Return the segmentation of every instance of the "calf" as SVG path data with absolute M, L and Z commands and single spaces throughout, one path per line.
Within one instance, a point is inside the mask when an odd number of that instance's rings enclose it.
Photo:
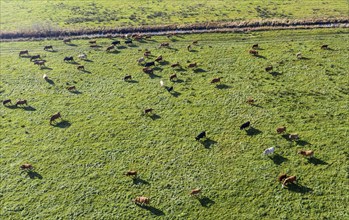
M 8 99 L 3 101 L 3 105 L 8 105 L 6 104 L 11 103 L 12 105 L 11 99 Z
M 160 80 L 160 86 L 163 87 L 164 87 L 164 83 L 163 80 Z
M 56 119 L 61 118 L 62 119 L 60 112 L 57 113 L 51 116 L 50 121 L 50 125 L 52 125 L 52 121 L 53 123 Z
M 49 50 L 49 49 L 53 50 L 53 46 L 51 45 L 47 45 L 49 46 L 44 46 L 44 50 Z
M 289 139 L 293 141 L 294 140 L 298 140 L 299 139 L 299 135 L 295 133 L 296 134 L 291 134 L 289 135 Z
M 268 149 L 264 150 L 263 154 L 265 155 L 269 155 L 274 153 L 275 149 L 274 147 L 269 147 L 271 148 L 266 148 Z
M 137 171 L 131 170 L 132 171 L 128 171 L 124 174 L 127 176 L 137 177 Z
M 125 81 L 131 80 L 132 78 L 132 76 L 131 75 L 127 75 L 122 79 Z
M 143 206 L 144 205 L 149 205 L 150 203 L 150 199 L 148 197 L 140 196 L 141 197 L 136 197 L 133 201 L 134 203 L 139 204 Z
M 269 67 L 268 65 L 265 69 L 266 72 L 269 72 L 273 70 L 273 66 L 271 64 Z
M 172 74 L 174 75 L 171 75 L 169 79 L 170 79 L 171 82 L 173 79 L 177 79 L 177 75 L 176 74 Z
M 87 55 L 83 53 L 81 54 L 80 55 L 79 53 L 78 58 L 83 60 L 87 59 Z
M 196 62 L 194 63 L 190 63 L 188 66 L 188 68 L 192 68 L 197 67 L 197 63 Z
M 188 45 L 187 48 L 187 49 L 190 53 L 192 46 L 190 45 Z
M 219 78 L 215 78 L 211 80 L 211 84 L 220 82 L 220 81 L 222 77 L 217 77 Z
M 85 69 L 83 65 L 80 65 L 76 68 L 79 70 L 80 70 L 84 71 Z
M 285 126 L 283 127 L 278 127 L 276 130 L 278 134 L 280 134 L 284 132 L 286 132 L 286 127 Z
M 140 64 L 145 61 L 144 57 L 142 57 L 137 60 L 138 64 Z
M 314 151 L 310 150 L 302 150 L 297 153 L 300 154 L 306 157 L 313 157 L 314 155 Z
M 24 164 L 20 166 L 20 169 L 25 170 L 32 170 L 33 168 L 34 167 L 30 164 Z
M 297 179 L 296 176 L 290 176 L 285 179 L 284 180 L 282 184 L 282 188 L 283 188 L 289 184 L 290 183 L 296 183 Z
M 193 45 L 197 45 L 198 44 L 198 40 L 196 40 L 192 42 Z
M 255 100 L 251 97 L 249 97 L 246 102 L 251 105 L 254 104 Z
M 254 50 L 250 50 L 249 53 L 255 56 L 258 55 L 258 51 Z
M 173 91 L 173 86 L 169 87 L 168 87 L 165 89 L 169 92 Z
M 144 112 L 144 114 L 153 113 L 151 112 L 155 109 L 150 108 L 149 109 L 145 109 Z
M 240 130 L 243 130 L 249 127 L 250 125 L 250 121 L 249 121 L 245 123 L 240 126 Z
M 29 54 L 28 50 L 24 50 L 19 52 L 19 56 L 26 55 L 24 54 L 28 55 L 29 55 Z
M 193 196 L 199 196 L 197 195 L 201 194 L 201 189 L 200 188 L 196 188 L 196 189 L 191 190 L 190 195 Z
M 198 141 L 203 138 L 206 138 L 206 133 L 207 132 L 203 131 L 202 132 L 194 138 Z

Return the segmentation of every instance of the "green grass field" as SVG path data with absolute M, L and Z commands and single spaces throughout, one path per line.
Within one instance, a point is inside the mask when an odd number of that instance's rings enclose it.
M 37 31 L 47 31 L 61 29 L 73 29 L 132 26 L 195 23 L 223 21 L 244 21 L 264 19 L 312 19 L 340 17 L 348 17 L 348 2 L 345 0 L 328 1 L 324 0 L 306 0 L 286 1 L 282 0 L 264 1 L 219 0 L 209 1 L 194 0 L 190 1 L 184 0 L 155 0 L 151 1 L 145 0 L 128 0 L 108 1 L 104 0 L 94 1 L 90 0 L 78 1 L 51 1 L 39 2 L 36 0 L 0 0 L 1 22 L 0 31 L 16 31 L 20 32 Z
M 109 53 L 104 51 L 113 39 L 96 39 L 101 48 L 90 48 L 86 40 L 73 40 L 71 45 L 64 45 L 61 41 L 1 42 L 0 100 L 28 99 L 28 107 L 0 106 L 0 219 L 148 219 L 153 218 L 176 219 L 348 219 L 349 168 L 348 139 L 349 130 L 348 29 L 330 29 L 325 30 L 255 32 L 243 34 L 217 34 L 181 35 L 170 38 L 159 36 L 143 42 L 135 42 L 133 46 L 125 46 L 123 42 L 117 52 Z M 157 64 L 152 78 L 143 73 L 136 60 L 142 56 L 146 48 L 154 54 L 149 61 L 161 54 L 166 62 Z M 47 68 L 40 69 L 27 59 L 18 57 L 19 50 L 26 50 L 32 55 L 39 54 L 47 61 Z M 276 177 L 283 172 L 298 176 L 298 185 L 283 190 Z M 287 126 L 287 133 L 299 133 L 299 142 L 291 142 L 274 131 L 279 126 Z M 130 201 L 140 195 L 151 197 L 150 208 L 140 208 Z M 77 71 L 77 65 L 63 62 L 64 56 L 74 56 L 77 63 L 85 66 L 87 72 Z M 296 154 L 301 149 L 315 150 L 315 158 L 311 161 Z M 57 120 L 56 126 L 49 126 L 49 116 L 60 111 L 64 121 Z M 277 145 L 275 157 L 262 156 L 263 149 Z M 252 56 L 247 52 L 255 42 L 260 44 L 259 57 Z M 31 163 L 36 169 L 28 174 L 18 168 L 22 163 Z M 122 174 L 131 169 L 139 171 L 139 179 L 133 180 Z M 203 130 L 207 132 L 208 141 L 196 142 L 194 137 Z M 191 198 L 188 193 L 194 188 L 202 188 L 200 199 Z M 169 94 L 159 83 L 161 79 L 168 86 L 173 85 L 176 93 Z M 247 131 L 240 131 L 239 126 L 250 119 L 253 128 Z M 155 108 L 153 116 L 141 115 L 144 108 Z M 189 53 L 186 46 L 196 39 L 199 44 Z M 176 72 L 179 80 L 172 84 L 167 77 Z M 216 77 L 223 77 L 221 84 L 213 85 L 209 82 Z M 82 52 L 86 53 L 89 61 L 78 60 L 77 55 Z M 198 62 L 198 69 L 187 69 L 188 62 Z M 121 79 L 130 73 L 135 81 L 128 83 Z M 44 45 L 53 45 L 55 52 L 43 51 Z M 178 62 L 182 65 L 182 69 L 171 69 L 170 64 Z M 65 89 L 74 84 L 79 92 L 71 93 Z M 248 96 L 256 100 L 254 107 L 246 103 Z M 170 48 L 158 48 L 161 42 L 170 42 Z M 274 65 L 273 73 L 266 73 L 264 67 Z M 322 44 L 329 44 L 330 50 L 320 50 Z M 48 74 L 51 84 L 42 79 L 43 74 Z M 296 59 L 297 52 L 302 52 L 303 59 Z

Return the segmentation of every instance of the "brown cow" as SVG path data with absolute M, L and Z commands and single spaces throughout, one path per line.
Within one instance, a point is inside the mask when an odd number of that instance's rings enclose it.
M 152 74 L 153 73 L 153 69 L 149 68 L 150 67 L 145 67 L 144 69 L 143 67 L 143 72 L 147 74 Z
M 313 157 L 314 155 L 314 151 L 312 150 L 302 150 L 297 153 L 300 154 L 306 157 Z
M 160 47 L 169 47 L 170 44 L 167 42 L 166 43 L 162 43 L 161 42 Z
M 76 90 L 76 87 L 74 86 L 69 86 L 71 87 L 67 87 L 68 92 L 69 91 L 73 91 Z
M 171 81 L 176 78 L 177 80 L 177 76 L 178 75 L 174 74 L 170 76 L 170 81 Z
M 91 40 L 90 39 L 89 44 L 96 44 L 96 40 Z
M 107 47 L 106 51 L 108 52 L 114 49 L 116 47 L 113 45 L 108 47 Z
M 266 72 L 269 72 L 273 70 L 273 66 L 271 64 L 269 67 L 268 65 L 265 69 Z
M 196 40 L 192 42 L 193 45 L 197 45 L 198 44 L 198 40 Z
M 144 205 L 149 205 L 150 203 L 150 199 L 148 197 L 140 196 L 141 197 L 136 197 L 133 201 L 134 203 L 139 204 L 143 206 Z
M 285 179 L 284 180 L 282 184 L 282 188 L 283 188 L 289 184 L 290 183 L 296 183 L 297 179 L 296 176 L 290 176 Z
M 188 66 L 188 68 L 192 68 L 197 67 L 197 63 L 196 62 L 194 63 L 190 63 Z
M 246 102 L 251 105 L 254 104 L 255 100 L 251 97 L 249 97 Z
M 145 57 L 147 57 L 151 55 L 151 51 L 145 51 L 144 54 Z
M 24 50 L 19 52 L 19 56 L 26 55 L 24 54 L 28 55 L 29 55 L 29 54 L 28 50 Z
M 71 39 L 63 39 L 63 43 L 67 44 L 65 43 L 71 43 Z
M 217 77 L 219 78 L 215 78 L 211 80 L 211 84 L 220 82 L 220 81 L 222 77 Z
M 294 134 L 290 134 L 289 137 L 290 140 L 298 140 L 299 139 L 299 135 L 295 133 Z
M 254 50 L 250 50 L 249 53 L 255 56 L 258 55 L 258 51 Z
M 172 69 L 173 68 L 178 67 L 180 67 L 180 65 L 178 61 L 177 63 L 173 64 L 171 64 Z
M 79 65 L 77 68 L 77 70 L 81 70 L 84 71 L 85 69 L 83 65 Z
M 127 176 L 137 177 L 137 171 L 131 170 L 129 171 L 128 171 L 124 174 Z
M 57 113 L 51 116 L 50 121 L 50 125 L 52 125 L 52 122 L 59 118 L 62 118 L 60 112 Z
M 282 182 L 288 177 L 287 174 L 282 174 L 278 176 L 278 181 L 281 182 Z
M 25 105 L 23 104 L 28 105 L 27 102 L 27 100 L 18 100 L 15 105 L 16 105 L 16 107 L 19 105 Z
M 201 189 L 200 188 L 196 188 L 196 189 L 191 190 L 190 195 L 193 196 L 199 196 L 197 195 L 201 194 Z
M 163 58 L 161 54 L 160 56 L 159 56 L 154 60 L 158 62 L 159 62 L 163 60 Z
M 278 127 L 276 130 L 278 134 L 280 134 L 284 132 L 286 132 L 286 127 L 285 126 L 283 127 Z
M 30 164 L 24 164 L 20 166 L 20 169 L 25 170 L 32 170 L 33 168 L 34 167 Z

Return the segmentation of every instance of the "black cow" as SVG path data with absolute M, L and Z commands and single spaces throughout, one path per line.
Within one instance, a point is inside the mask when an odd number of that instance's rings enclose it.
M 132 40 L 130 39 L 126 39 L 125 42 L 125 44 L 132 44 Z
M 143 65 L 146 67 L 148 67 L 156 65 L 155 64 L 154 60 L 153 62 L 148 62 Z
M 36 60 L 37 59 L 41 59 L 41 56 L 39 55 L 33 55 L 35 56 L 31 56 L 30 61 Z
M 120 41 L 118 40 L 114 41 L 111 43 L 111 44 L 115 46 L 115 45 L 120 44 Z
M 203 138 L 206 137 L 206 132 L 204 131 L 202 131 L 199 135 L 194 138 L 198 141 Z
M 240 126 L 240 130 L 242 130 L 249 127 L 250 125 L 250 121 L 249 121 L 245 123 Z
M 9 103 L 13 104 L 12 103 L 10 99 L 5 100 L 3 101 L 3 105 L 5 105 Z
M 73 57 L 71 56 L 69 57 L 65 57 L 64 59 L 65 63 L 67 61 L 74 61 Z

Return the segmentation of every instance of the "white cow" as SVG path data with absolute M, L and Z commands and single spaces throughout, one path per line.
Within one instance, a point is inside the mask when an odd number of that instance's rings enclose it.
M 275 149 L 275 147 L 269 147 L 271 148 L 266 148 L 268 149 L 264 150 L 263 154 L 265 155 L 269 155 L 274 153 Z
M 83 60 L 87 59 L 87 55 L 84 53 L 80 54 L 78 56 L 79 59 L 83 59 Z

